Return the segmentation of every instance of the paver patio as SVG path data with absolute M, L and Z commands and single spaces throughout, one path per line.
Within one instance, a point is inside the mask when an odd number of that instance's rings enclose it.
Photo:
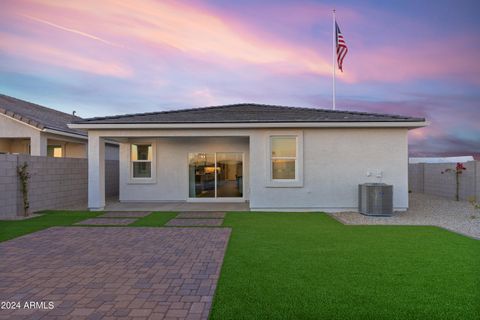
M 99 227 L 95 228 L 81 227 L 55 227 L 0 243 L 0 301 L 34 301 L 53 301 L 55 308 L 51 310 L 26 309 L 18 310 L 0 310 L 0 319 L 103 319 L 114 319 L 122 317 L 140 319 L 207 319 L 218 278 L 230 232 L 228 228 L 151 228 Z
M 107 212 L 99 217 L 103 217 L 108 218 L 114 217 L 118 217 L 119 218 L 123 217 L 128 218 L 128 217 L 132 218 L 137 217 L 144 217 L 150 214 L 152 212 L 150 211 L 114 211 L 110 212 Z
M 195 218 L 218 218 L 223 219 L 225 216 L 225 212 L 205 212 L 199 211 L 197 212 L 183 212 L 178 214 L 176 218 L 184 219 Z
M 176 226 L 182 227 L 203 226 L 221 226 L 223 222 L 223 219 L 179 219 L 175 218 L 166 223 L 165 226 L 172 227 L 178 227 Z
M 84 220 L 77 223 L 74 225 L 128 225 L 136 221 L 138 219 L 118 218 L 120 219 L 112 218 L 93 218 L 85 220 Z

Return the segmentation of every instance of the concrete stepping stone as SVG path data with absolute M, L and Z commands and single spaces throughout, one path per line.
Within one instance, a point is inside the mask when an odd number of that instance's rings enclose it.
M 92 218 L 85 220 L 74 224 L 77 225 L 128 225 L 136 221 L 137 221 L 137 219 L 133 219 L 123 218 L 119 219 L 111 218 Z
M 152 212 L 150 211 L 111 211 L 99 216 L 99 217 L 104 218 L 108 218 L 112 217 L 119 218 L 131 218 L 144 217 L 150 214 Z
M 206 219 L 214 218 L 221 219 L 225 217 L 225 212 L 203 212 L 200 211 L 196 212 L 185 212 L 179 213 L 176 217 L 176 219 L 180 219 L 201 218 L 208 218 Z
M 201 226 L 221 226 L 223 222 L 223 219 L 216 219 L 212 218 L 208 219 L 196 219 L 192 218 L 184 219 L 175 219 L 177 218 L 170 220 L 166 225 L 166 226 L 175 227 L 180 227 Z

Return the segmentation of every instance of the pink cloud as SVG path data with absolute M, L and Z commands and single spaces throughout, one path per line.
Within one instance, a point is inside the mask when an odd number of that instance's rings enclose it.
M 273 38 L 260 38 L 253 32 L 234 27 L 230 20 L 198 7 L 194 7 L 171 1 L 118 1 L 114 0 L 96 1 L 74 1 L 62 2 L 46 0 L 22 1 L 22 6 L 13 6 L 9 9 L 18 15 L 27 16 L 31 20 L 65 32 L 110 44 L 116 44 L 127 47 L 132 43 L 139 43 L 145 46 L 154 45 L 160 56 L 166 50 L 173 48 L 183 53 L 200 59 L 222 64 L 253 64 L 268 68 L 275 72 L 307 72 L 328 75 L 331 68 L 329 62 L 311 48 L 295 46 L 285 41 L 277 41 Z M 58 37 L 68 39 L 68 34 L 58 35 Z M 124 52 L 112 52 L 113 55 L 128 54 Z M 133 47 L 133 51 L 142 51 L 141 47 Z M 33 37 L 32 41 L 41 41 Z
M 44 44 L 37 42 L 33 42 L 29 39 L 0 32 L 0 48 L 4 53 L 29 60 L 59 67 L 101 75 L 120 77 L 127 77 L 132 74 L 131 70 L 123 66 L 107 61 L 103 61 L 87 58 L 78 53 L 74 53 L 69 51 L 60 49 Z
M 469 80 L 475 83 L 480 83 L 480 65 L 471 62 L 476 59 L 476 49 L 470 48 L 471 37 L 458 37 L 454 39 L 445 39 L 441 41 L 430 40 L 426 39 L 420 42 L 411 41 L 408 45 L 389 45 L 377 46 L 368 48 L 362 47 L 357 51 L 353 47 L 350 53 L 350 59 L 348 66 L 353 70 L 355 82 L 366 81 L 372 80 L 377 81 L 396 82 L 414 79 L 436 78 L 444 76 L 452 76 L 464 79 Z

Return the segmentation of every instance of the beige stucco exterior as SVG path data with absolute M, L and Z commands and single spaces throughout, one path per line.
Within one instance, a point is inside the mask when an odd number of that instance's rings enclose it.
M 355 128 L 344 127 L 304 128 L 293 127 L 289 128 L 189 129 L 132 129 L 89 130 L 89 189 L 89 208 L 100 209 L 105 205 L 103 190 L 103 160 L 101 154 L 105 139 L 117 139 L 120 143 L 120 201 L 192 201 L 188 196 L 188 179 L 187 162 L 189 152 L 242 152 L 244 156 L 244 197 L 240 201 L 248 201 L 252 210 L 279 211 L 325 211 L 356 210 L 358 203 L 358 184 L 366 182 L 385 182 L 394 186 L 394 209 L 401 210 L 408 208 L 408 154 L 407 127 L 365 127 Z M 298 165 L 299 173 L 295 182 L 284 184 L 272 183 L 269 175 L 270 171 L 269 144 L 271 135 L 298 135 Z M 135 183 L 130 179 L 130 144 L 138 141 L 149 141 L 155 145 L 154 157 L 155 177 L 147 183 Z M 221 199 L 213 199 L 209 201 L 221 201 Z
M 87 158 L 87 137 L 71 134 L 59 132 L 54 133 L 54 130 L 43 130 L 0 113 L 0 153 L 13 154 L 29 154 L 35 156 L 47 156 L 47 152 L 48 146 L 58 146 L 62 147 L 62 157 L 69 158 Z M 118 146 L 111 144 L 107 144 L 106 155 L 106 160 L 118 160 Z

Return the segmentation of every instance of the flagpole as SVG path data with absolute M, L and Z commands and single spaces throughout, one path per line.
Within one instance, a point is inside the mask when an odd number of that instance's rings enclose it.
M 332 40 L 333 38 L 332 49 L 332 58 L 333 78 L 333 97 L 332 110 L 336 110 L 336 78 L 335 80 L 336 74 L 336 24 L 336 19 L 335 14 L 336 10 L 334 8 L 333 10 L 333 35 Z

